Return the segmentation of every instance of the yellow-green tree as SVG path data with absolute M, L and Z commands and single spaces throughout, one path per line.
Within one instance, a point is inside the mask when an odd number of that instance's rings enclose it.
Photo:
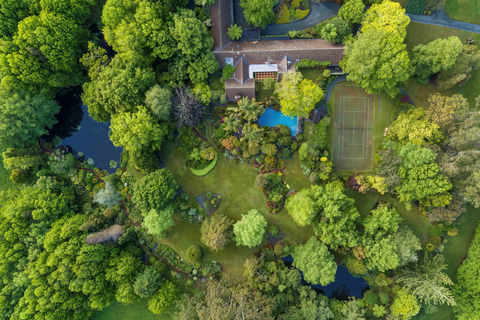
M 295 116 L 308 117 L 310 111 L 314 109 L 315 105 L 323 98 L 323 90 L 312 81 L 308 79 L 304 79 L 300 72 L 285 73 L 281 82 L 277 83 L 275 92 L 279 99 L 282 113 L 288 116 L 294 117 Z

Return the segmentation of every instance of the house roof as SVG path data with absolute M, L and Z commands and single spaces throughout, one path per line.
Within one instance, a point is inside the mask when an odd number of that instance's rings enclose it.
M 244 58 L 240 58 L 237 62 L 235 66 L 236 67 L 234 75 L 234 77 L 238 82 L 242 84 L 246 82 L 250 77 L 249 76 L 249 64 Z
M 235 79 L 230 79 L 225 80 L 225 92 L 227 101 L 236 101 L 235 96 L 246 97 L 249 99 L 255 98 L 255 79 L 250 79 L 243 84 L 241 84 Z
M 231 0 L 219 0 L 210 6 L 211 16 L 211 31 L 214 41 L 213 50 L 220 50 L 224 48 L 231 41 L 227 33 L 229 27 L 232 23 L 232 15 Z
M 286 55 L 293 61 L 307 58 L 312 60 L 321 61 L 329 61 L 336 66 L 343 57 L 344 46 L 339 44 L 333 44 L 322 39 L 303 39 L 301 40 L 279 40 L 265 41 L 243 42 L 231 42 L 221 50 L 213 50 L 221 68 L 225 66 L 225 58 L 231 57 L 235 62 L 242 57 L 250 64 L 262 64 L 268 61 L 279 63 Z

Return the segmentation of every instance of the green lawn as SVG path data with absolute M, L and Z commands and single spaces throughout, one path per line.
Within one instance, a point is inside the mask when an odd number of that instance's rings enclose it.
M 474 33 L 448 28 L 429 25 L 411 22 L 407 28 L 407 33 L 406 42 L 408 51 L 411 51 L 413 47 L 419 44 L 425 44 L 438 38 L 446 38 L 450 36 L 458 36 L 463 42 L 467 38 L 473 37 L 477 46 L 480 42 L 480 34 Z M 411 78 L 406 88 L 405 89 L 416 105 L 427 108 L 428 104 L 427 100 L 430 94 L 437 92 L 437 88 L 429 84 L 425 85 L 420 85 Z M 480 71 L 477 71 L 469 81 L 465 85 L 442 92 L 445 95 L 451 95 L 456 93 L 463 94 L 468 100 L 471 106 L 474 106 L 474 100 L 480 93 L 478 86 L 480 82 Z
M 91 319 L 94 320 L 132 320 L 136 319 L 147 320 L 170 320 L 171 316 L 168 313 L 157 315 L 154 314 L 148 310 L 147 301 L 143 300 L 136 303 L 125 305 L 118 302 L 114 302 L 108 307 L 101 311 L 95 312 L 94 313 Z
M 452 19 L 476 24 L 480 24 L 480 0 L 446 0 L 444 6 L 445 11 Z
M 222 202 L 217 212 L 225 214 L 236 221 L 240 219 L 242 214 L 246 213 L 251 209 L 257 209 L 265 215 L 269 225 L 276 225 L 289 236 L 298 241 L 305 241 L 314 233 L 311 227 L 299 228 L 284 209 L 275 215 L 268 214 L 266 210 L 266 200 L 262 192 L 254 187 L 256 172 L 251 166 L 238 164 L 229 161 L 224 156 L 220 155 L 216 166 L 211 172 L 202 177 L 194 176 L 186 166 L 182 152 L 174 144 L 167 144 L 163 149 L 162 159 L 166 162 L 168 168 L 174 175 L 176 180 L 181 186 L 184 192 L 190 196 L 197 196 L 209 191 L 222 194 Z M 219 261 L 222 265 L 225 277 L 236 281 L 241 280 L 243 273 L 243 265 L 245 260 L 261 247 L 261 245 L 251 249 L 231 243 L 223 250 L 218 252 L 212 251 L 203 246 L 200 241 L 200 224 L 192 224 L 176 217 L 176 225 L 168 230 L 168 236 L 161 242 L 171 246 L 179 255 L 184 256 L 187 248 L 193 244 L 201 245 L 204 250 L 204 259 Z M 293 188 L 304 188 L 309 186 L 310 182 L 301 172 L 299 159 L 296 153 L 287 163 L 285 173 L 286 182 Z M 262 245 L 267 244 L 265 239 Z

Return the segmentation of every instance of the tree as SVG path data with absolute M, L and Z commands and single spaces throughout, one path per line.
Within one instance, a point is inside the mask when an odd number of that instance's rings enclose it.
M 379 93 L 384 90 L 389 96 L 393 97 L 401 91 L 396 87 L 404 85 L 407 81 L 412 71 L 406 47 L 401 36 L 395 33 L 390 33 L 382 29 L 368 28 L 365 31 L 363 27 L 356 40 L 348 43 L 347 42 L 343 60 L 339 63 L 347 75 L 348 80 L 354 81 L 369 93 Z
M 225 246 L 230 240 L 233 235 L 231 228 L 234 222 L 222 214 L 217 214 L 210 217 L 203 221 L 201 228 L 201 240 L 204 244 L 212 249 L 217 251 Z
M 427 143 L 439 143 L 443 137 L 443 134 L 440 129 L 439 125 L 434 122 L 427 120 L 424 109 L 420 107 L 418 108 L 410 109 L 405 113 L 401 113 L 391 125 L 386 136 L 386 139 L 400 142 L 402 144 L 412 143 L 421 146 Z
M 418 302 L 414 296 L 406 289 L 402 288 L 397 292 L 393 302 L 390 307 L 392 315 L 400 317 L 403 319 L 407 320 L 418 314 L 420 310 L 420 306 Z
M 282 77 L 282 81 L 276 84 L 275 92 L 277 95 L 281 108 L 282 113 L 291 117 L 297 116 L 304 117 L 308 117 L 310 111 L 314 109 L 315 105 L 322 99 L 323 95 L 322 89 L 312 81 L 308 79 L 303 79 L 301 72 L 290 72 L 292 73 L 287 73 Z
M 177 302 L 175 306 L 174 312 L 172 312 L 172 318 L 182 320 L 197 320 L 199 319 L 197 314 L 196 307 L 200 298 L 199 298 L 198 294 L 192 297 L 187 294 L 183 294 Z
M 361 23 L 363 19 L 365 6 L 362 0 L 349 0 L 344 3 L 344 4 L 340 9 L 338 13 L 339 17 L 349 22 L 351 26 Z
M 228 115 L 230 116 L 224 118 L 224 130 L 230 133 L 236 132 L 239 128 L 241 124 L 240 120 L 238 119 L 237 115 L 233 114 Z
M 0 136 L 1 134 L 0 148 L 4 149 L 8 147 L 27 147 L 33 145 L 38 138 L 47 133 L 57 121 L 54 116 L 60 111 L 60 106 L 55 101 L 50 99 L 43 95 L 36 95 L 30 94 L 24 91 L 18 91 L 16 92 L 2 92 L 0 95 Z
M 171 282 L 167 280 L 162 286 L 156 293 L 152 295 L 148 301 L 148 308 L 152 313 L 157 314 L 168 312 L 170 308 L 177 300 L 179 296 L 180 292 L 178 288 Z
M 244 10 L 244 16 L 247 23 L 252 25 L 255 27 L 265 28 L 267 24 L 274 22 L 274 17 L 273 6 L 276 0 L 240 0 L 240 5 Z
M 406 29 L 411 19 L 405 14 L 405 10 L 399 3 L 388 0 L 377 4 L 373 4 L 367 11 L 362 22 L 362 27 L 361 29 L 362 33 L 367 33 L 370 29 L 380 30 L 390 34 L 395 37 L 398 35 L 402 43 L 406 35 Z
M 162 275 L 153 267 L 146 267 L 144 271 L 138 274 L 134 283 L 133 288 L 136 294 L 140 297 L 145 299 L 148 298 L 156 292 L 157 292 L 160 287 L 162 283 Z
M 457 283 L 453 289 L 454 294 L 460 316 L 459 319 L 464 320 L 474 319 L 480 313 L 480 283 L 478 280 L 480 276 L 480 268 L 477 267 L 480 263 L 480 225 L 478 225 L 468 251 L 467 258 L 462 263 L 457 271 Z
M 335 318 L 332 312 L 328 305 L 328 300 L 324 295 L 321 300 L 314 298 L 312 299 L 308 298 L 308 299 L 302 296 L 297 306 L 290 307 L 287 312 L 281 319 L 295 320 L 314 319 L 322 319 L 326 320 Z
M 233 231 L 237 245 L 244 245 L 250 247 L 254 247 L 261 244 L 265 232 L 265 228 L 267 224 L 266 220 L 260 212 L 256 209 L 252 209 L 246 214 L 242 215 L 241 220 L 234 224 L 234 228 Z
M 418 238 L 408 226 L 402 226 L 393 235 L 393 240 L 396 244 L 396 248 L 395 252 L 399 258 L 399 265 L 402 266 L 406 265 L 407 263 L 414 262 L 418 260 L 417 251 L 423 249 L 420 241 Z
M 172 101 L 173 95 L 170 89 L 163 87 L 158 86 L 160 85 L 155 85 L 148 90 L 145 94 L 145 104 L 148 108 L 159 120 L 164 121 L 169 121 L 171 117 L 172 109 Z
M 250 122 L 251 121 L 255 121 L 259 117 L 265 112 L 265 109 L 256 102 L 255 98 L 251 99 L 253 100 L 248 100 L 248 98 L 244 97 L 240 99 L 239 98 L 237 112 L 239 113 L 240 117 Z
M 195 0 L 195 4 L 198 5 L 203 6 L 207 6 L 211 5 L 217 1 L 219 0 Z
M 371 215 L 369 215 L 365 218 L 363 223 L 364 227 L 364 232 L 370 236 L 380 238 L 392 233 L 396 232 L 402 219 L 395 208 L 390 209 L 385 205 L 380 205 L 379 207 L 371 211 Z
M 200 124 L 204 116 L 205 106 L 201 104 L 189 90 L 184 88 L 175 88 L 175 95 L 172 101 L 173 113 L 177 121 L 177 126 L 181 128 L 187 126 L 193 128 Z
M 143 104 L 145 97 L 145 92 L 155 84 L 155 76 L 150 67 L 138 66 L 132 64 L 124 61 L 119 56 L 115 56 L 110 63 L 89 82 L 84 83 L 83 87 L 82 100 L 88 107 L 89 113 L 96 121 L 107 122 L 114 114 L 135 111 L 135 107 Z
M 337 35 L 337 29 L 333 24 L 329 23 L 327 23 L 321 30 L 321 35 L 325 40 L 331 42 L 329 41 L 335 42 L 335 38 Z
M 363 245 L 365 248 L 366 265 L 369 270 L 377 270 L 381 272 L 384 272 L 388 270 L 394 269 L 399 266 L 399 257 L 395 254 L 396 249 L 396 245 L 391 234 L 386 236 L 373 239 L 365 238 L 363 242 Z
M 197 83 L 192 90 L 192 92 L 198 100 L 202 102 L 203 104 L 207 106 L 210 104 L 212 95 L 211 89 L 209 85 L 205 83 Z
M 426 120 L 436 123 L 439 127 L 445 130 L 452 124 L 457 110 L 462 109 L 468 109 L 469 105 L 467 99 L 460 94 L 455 94 L 450 97 L 443 96 L 438 93 L 429 95 L 431 96 L 428 99 L 430 106 L 425 112 L 425 116 Z
M 413 270 L 408 269 L 404 269 L 395 277 L 396 281 L 411 292 L 421 302 L 428 305 L 432 304 L 442 304 L 446 303 L 452 307 L 456 304 L 453 296 L 449 289 L 445 286 L 454 284 L 452 280 L 442 271 L 448 267 L 444 262 L 444 258 L 440 253 L 432 257 L 427 253 L 426 253 L 422 262 L 414 265 Z
M 151 209 L 148 213 L 144 214 L 144 220 L 142 225 L 147 229 L 147 234 L 158 235 L 164 231 L 175 224 L 172 216 L 174 212 L 173 207 L 169 206 L 163 209 Z
M 341 313 L 343 317 L 343 319 L 348 320 L 366 320 L 365 315 L 365 311 L 359 307 L 359 304 L 355 298 L 353 298 L 353 299 L 347 302 L 345 307 L 341 310 Z
M 311 237 L 305 244 L 296 246 L 292 254 L 293 260 L 293 266 L 297 268 L 303 273 L 305 280 L 313 284 L 317 284 L 320 283 L 323 287 L 334 281 L 337 268 L 333 255 L 329 252 L 326 246 L 318 241 L 315 237 Z
M 480 70 L 480 52 L 477 48 L 477 46 L 471 45 L 464 45 L 462 51 L 458 56 L 456 62 L 448 69 L 442 70 L 439 74 L 438 79 L 436 83 L 439 90 L 446 90 L 455 86 L 460 86 L 464 84 L 472 77 L 476 70 Z
M 146 213 L 153 209 L 160 210 L 170 204 L 177 192 L 178 186 L 169 170 L 165 168 L 153 172 L 147 175 L 135 185 L 132 200 L 141 211 L 141 212 Z
M 211 50 L 213 46 L 213 39 L 209 33 L 205 24 L 196 18 L 195 13 L 191 10 L 183 9 L 173 15 L 173 25 L 171 29 L 171 33 L 177 44 L 177 48 L 184 56 L 198 56 L 207 50 Z
M 106 205 L 110 208 L 118 204 L 122 199 L 120 195 L 115 189 L 113 184 L 109 181 L 108 180 L 105 184 L 105 188 L 100 190 L 97 194 L 94 195 L 94 197 L 93 201 L 98 203 L 102 205 Z
M 124 147 L 126 151 L 132 154 L 137 154 L 141 153 L 141 150 L 147 148 L 153 151 L 160 150 L 160 149 L 165 138 L 168 133 L 168 123 L 159 123 L 144 106 L 138 106 L 136 112 L 128 112 L 116 114 L 112 118 L 110 128 L 110 137 L 114 145 Z
M 232 25 L 228 28 L 227 33 L 230 39 L 233 40 L 238 40 L 242 37 L 243 31 L 241 27 L 236 24 L 235 24 L 233 25 Z
M 415 69 L 415 73 L 414 74 L 419 82 L 425 84 L 429 81 L 431 76 L 436 73 L 450 68 L 455 63 L 458 56 L 462 52 L 463 45 L 460 39 L 455 36 L 453 36 L 446 39 L 437 39 L 432 41 L 425 45 L 424 44 L 420 44 L 414 47 L 411 54 L 412 64 Z
M 305 189 L 296 193 L 295 195 L 288 198 L 287 199 L 285 206 L 295 222 L 300 226 L 306 226 L 311 224 L 316 216 L 318 212 L 315 207 L 315 202 L 312 198 L 310 189 Z
M 333 42 L 336 43 L 344 42 L 345 39 L 352 34 L 352 28 L 348 22 L 341 18 L 337 16 L 332 18 L 328 21 L 328 23 L 333 25 L 336 29 L 336 37 L 334 37 Z M 331 71 L 327 69 L 323 71 L 325 72 L 329 72 Z M 323 75 L 324 79 L 329 77 L 324 75 L 326 74 Z

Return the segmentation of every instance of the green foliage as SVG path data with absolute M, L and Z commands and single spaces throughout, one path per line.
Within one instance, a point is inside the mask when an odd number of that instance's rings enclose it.
M 364 232 L 370 236 L 379 238 L 383 237 L 388 234 L 396 232 L 402 219 L 394 207 L 390 209 L 385 205 L 382 205 L 377 208 L 371 211 L 371 215 L 369 215 L 365 218 L 363 223 L 364 227 Z
M 432 41 L 425 45 L 420 44 L 413 48 L 411 55 L 412 59 L 412 64 L 415 69 L 415 75 L 420 83 L 426 84 L 432 75 L 443 70 L 449 69 L 456 61 L 463 48 L 462 41 L 457 37 L 450 37 L 446 39 L 437 39 Z M 407 6 L 412 2 L 417 2 L 419 1 L 410 0 L 407 4 Z M 422 2 L 425 4 L 424 0 L 419 0 Z
M 425 112 L 425 116 L 426 120 L 431 121 L 435 123 L 441 128 L 445 131 L 453 122 L 455 116 L 458 110 L 464 110 L 469 109 L 469 104 L 466 98 L 459 94 L 455 94 L 450 97 L 443 96 L 437 93 L 431 95 L 428 99 L 430 106 Z
M 168 170 L 164 168 L 151 173 L 145 176 L 140 182 L 135 185 L 134 192 L 132 200 L 143 213 L 146 213 L 153 209 L 159 210 L 169 205 L 177 192 L 178 186 L 174 179 L 173 175 Z
M 291 73 L 287 73 L 282 77 L 282 81 L 276 84 L 276 88 L 275 92 L 277 95 L 281 108 L 282 114 L 292 117 L 297 116 L 304 117 L 308 117 L 309 113 L 322 98 L 323 96 L 323 92 L 321 88 L 312 81 L 308 79 L 303 79 L 301 72 L 293 72 Z
M 304 59 L 302 59 L 298 62 L 296 62 L 296 66 L 301 69 L 304 68 L 327 67 L 330 66 L 332 62 L 328 61 L 321 61 L 311 60 L 307 58 Z
M 349 0 L 344 2 L 344 4 L 340 9 L 338 13 L 338 16 L 344 20 L 349 22 L 351 26 L 361 23 L 363 19 L 365 6 L 362 0 Z
M 192 263 L 198 262 L 201 260 L 202 256 L 202 250 L 200 246 L 196 245 L 193 245 L 189 246 L 186 252 L 186 259 Z
M 162 234 L 167 229 L 175 224 L 172 216 L 174 212 L 173 208 L 170 206 L 162 209 L 151 209 L 148 213 L 144 214 L 144 220 L 142 226 L 146 228 L 148 234 L 157 235 Z
M 273 90 L 275 88 L 276 80 L 277 79 L 271 78 L 270 77 L 263 80 L 262 85 L 263 83 L 263 89 L 266 90 Z
M 222 75 L 221 80 L 225 81 L 227 79 L 231 77 L 232 77 L 235 72 L 236 68 L 235 66 L 229 65 L 227 64 L 222 70 Z
M 453 290 L 456 302 L 458 306 L 458 310 L 460 314 L 459 319 L 464 320 L 474 319 L 480 313 L 480 283 L 478 280 L 480 276 L 480 268 L 477 267 L 480 263 L 480 226 L 477 226 L 475 233 L 469 248 L 467 257 L 460 266 L 457 272 L 457 283 Z
M 366 11 L 364 18 L 361 31 L 365 33 L 370 29 L 382 30 L 393 35 L 397 35 L 403 40 L 406 35 L 406 28 L 410 21 L 409 17 L 405 15 L 405 11 L 398 2 L 397 3 L 389 0 L 374 4 Z
M 328 22 L 333 25 L 336 29 L 336 34 L 337 34 L 334 40 L 334 43 L 337 43 L 342 42 L 352 34 L 352 29 L 348 22 L 345 20 L 337 16 L 330 19 Z
M 208 106 L 210 103 L 212 95 L 212 93 L 209 85 L 205 83 L 197 83 L 192 90 L 192 92 L 198 100 L 202 102 L 204 105 Z
M 151 312 L 155 314 L 159 314 L 164 313 L 169 311 L 171 306 L 176 302 L 180 294 L 179 290 L 171 281 L 166 281 L 162 286 L 156 293 L 152 295 L 148 301 L 148 308 Z
M 217 251 L 222 249 L 230 240 L 233 235 L 231 228 L 233 225 L 233 221 L 229 219 L 229 218 L 222 214 L 216 214 L 209 217 L 203 221 L 201 228 L 201 239 L 202 243 L 212 249 Z
M 241 220 L 234 224 L 233 231 L 237 245 L 242 245 L 250 247 L 254 247 L 258 245 L 262 242 L 266 227 L 267 223 L 265 219 L 261 213 L 257 209 L 252 209 L 247 214 L 243 214 Z
M 135 294 L 144 299 L 148 298 L 158 291 L 162 283 L 162 275 L 153 267 L 146 267 L 144 271 L 138 274 L 133 285 L 133 287 Z
M 0 144 L 0 148 L 4 150 L 8 147 L 29 147 L 41 136 L 48 133 L 48 131 L 57 121 L 54 116 L 60 111 L 60 107 L 55 101 L 50 99 L 43 95 L 36 95 L 30 94 L 24 91 L 19 91 L 15 92 L 2 92 L 0 95 L 0 133 L 1 137 Z
M 406 3 L 405 8 L 406 13 L 417 14 L 423 14 L 426 6 L 427 6 L 427 4 L 425 0 L 410 0 Z
M 173 94 L 169 88 L 158 86 L 160 85 L 155 85 L 145 92 L 145 106 L 161 121 L 168 121 L 171 119 L 172 107 L 172 102 Z
M 247 24 L 251 24 L 255 27 L 265 28 L 266 25 L 273 22 L 274 18 L 273 6 L 276 0 L 240 0 L 240 5 L 244 10 L 244 16 L 246 20 Z
M 312 196 L 312 192 L 308 189 L 304 189 L 299 192 L 293 196 L 289 197 L 286 202 L 285 206 L 294 221 L 300 226 L 306 226 L 312 224 L 312 223 L 318 212 L 315 207 L 315 202 Z
M 363 275 L 367 273 L 368 271 L 363 261 L 355 258 L 349 258 L 346 264 L 346 266 L 348 270 L 351 274 L 358 275 Z
M 84 83 L 82 97 L 83 102 L 88 106 L 89 114 L 97 121 L 107 122 L 113 115 L 135 111 L 135 107 L 141 105 L 144 101 L 146 91 L 155 84 L 155 76 L 150 67 L 137 66 L 131 63 L 123 61 L 119 56 L 115 56 L 110 63 L 89 82 Z
M 401 226 L 398 230 L 393 236 L 393 240 L 396 244 L 396 253 L 399 258 L 399 265 L 403 266 L 411 262 L 417 261 L 418 258 L 416 252 L 422 249 L 421 242 L 411 229 L 407 226 Z
M 94 195 L 93 201 L 102 205 L 106 205 L 110 208 L 118 204 L 122 199 L 120 195 L 115 189 L 113 184 L 109 181 L 108 180 L 105 184 L 105 188 L 100 190 L 95 196 Z
M 292 254 L 293 260 L 293 265 L 301 271 L 303 272 L 305 280 L 313 284 L 317 284 L 320 283 L 323 287 L 335 281 L 335 277 L 337 266 L 333 259 L 334 259 L 333 255 L 329 252 L 327 247 L 316 239 L 315 237 L 311 237 L 305 244 L 297 246 Z
M 237 110 L 241 118 L 242 118 L 248 121 L 254 121 L 259 117 L 265 112 L 265 109 L 257 103 L 255 99 L 249 100 L 245 97 L 242 97 L 238 102 L 238 108 Z
M 407 320 L 418 314 L 420 310 L 420 306 L 418 302 L 412 294 L 406 289 L 402 288 L 397 292 L 394 300 L 390 308 L 392 315 L 400 317 L 403 319 Z
M 335 39 L 336 38 L 338 34 L 337 31 L 337 27 L 331 23 L 327 23 L 321 30 L 321 36 L 327 41 L 331 41 L 335 43 L 336 42 Z
M 443 304 L 445 303 L 451 306 L 456 304 L 453 296 L 449 289 L 445 286 L 454 284 L 452 280 L 443 271 L 448 267 L 444 262 L 444 258 L 442 255 L 438 254 L 432 257 L 426 252 L 423 261 L 418 262 L 414 265 L 413 270 L 409 269 L 403 269 L 396 277 L 396 281 L 405 288 L 411 291 L 414 296 L 421 302 L 428 305 L 432 304 Z
M 243 31 L 241 27 L 236 24 L 234 24 L 229 27 L 227 31 L 227 34 L 231 40 L 238 40 L 242 37 Z
M 473 75 L 475 71 L 480 70 L 480 52 L 477 48 L 477 46 L 471 45 L 464 45 L 462 51 L 458 56 L 454 64 L 449 68 L 440 72 L 436 83 L 439 90 L 446 90 L 455 86 L 459 86 L 467 82 Z

